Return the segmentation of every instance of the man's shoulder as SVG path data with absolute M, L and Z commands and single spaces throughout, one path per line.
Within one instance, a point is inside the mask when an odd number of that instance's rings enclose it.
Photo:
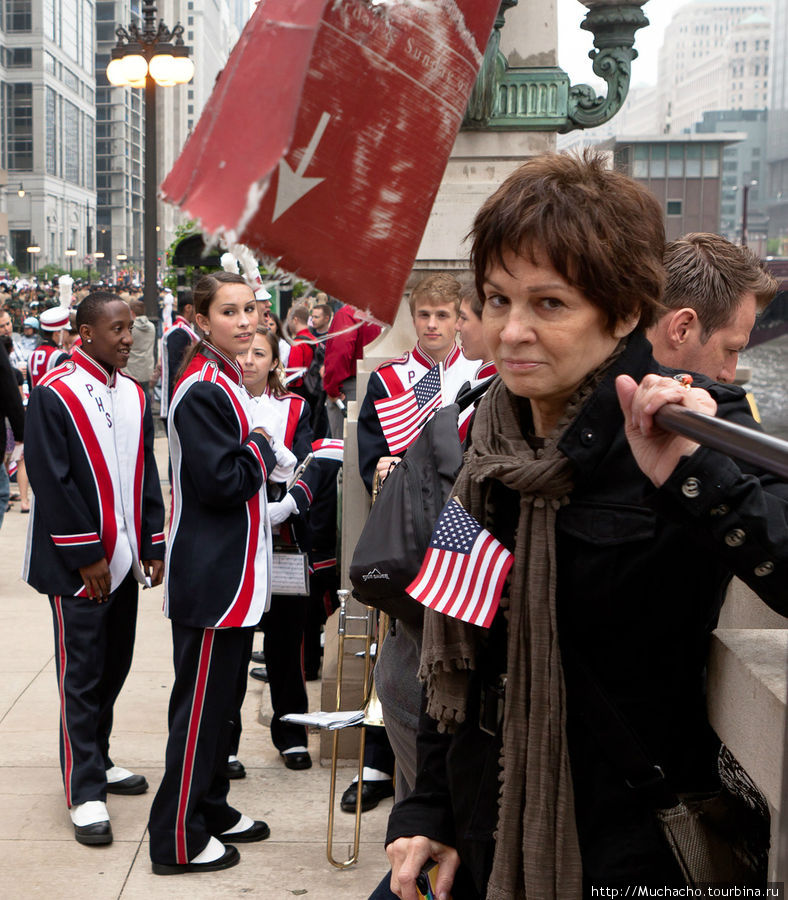
M 411 352 L 407 351 L 402 355 L 386 361 L 376 368 L 375 372 L 380 374 L 386 370 L 391 370 L 397 367 L 407 365 L 411 358 Z
M 62 362 L 50 371 L 38 382 L 37 387 L 48 387 L 52 386 L 57 382 L 72 374 L 76 369 L 76 363 L 72 360 L 68 358 Z

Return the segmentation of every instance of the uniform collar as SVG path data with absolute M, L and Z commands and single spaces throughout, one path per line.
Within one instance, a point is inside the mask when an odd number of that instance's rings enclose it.
M 224 375 L 239 386 L 243 386 L 243 375 L 241 370 L 237 363 L 224 354 L 210 342 L 203 340 L 203 347 L 201 351 L 202 355 L 208 359 L 218 364 L 220 369 Z
M 495 364 L 492 360 L 487 362 L 483 362 L 476 374 L 476 378 L 485 378 L 493 376 L 497 374 L 497 369 Z
M 417 341 L 412 353 L 414 360 L 429 369 L 434 367 L 439 364 L 434 360 L 423 350 Z M 460 346 L 455 343 L 453 347 L 449 352 L 443 363 L 444 369 L 448 369 L 463 355 Z
M 73 352 L 71 358 L 75 364 L 86 372 L 93 378 L 109 387 L 115 386 L 117 372 L 114 368 L 111 374 L 100 364 L 87 355 L 80 347 L 76 347 Z

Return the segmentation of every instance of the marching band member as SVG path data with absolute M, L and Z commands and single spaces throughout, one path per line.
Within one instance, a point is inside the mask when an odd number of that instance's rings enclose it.
M 455 340 L 456 326 L 460 305 L 460 283 L 452 276 L 443 272 L 424 277 L 416 286 L 408 300 L 418 340 L 413 350 L 380 366 L 370 378 L 358 421 L 359 468 L 363 480 L 370 494 L 376 469 L 384 476 L 390 466 L 400 461 L 401 455 L 392 454 L 382 428 L 375 405 L 375 401 L 399 396 L 411 389 L 438 364 L 443 364 L 444 381 L 442 406 L 451 403 L 464 383 L 474 378 L 479 363 L 466 358 Z
M 153 873 L 163 875 L 226 869 L 241 859 L 232 843 L 261 841 L 270 835 L 269 827 L 234 810 L 227 802 L 229 786 L 225 769 L 234 717 L 238 709 L 237 684 L 249 658 L 253 632 L 269 601 L 271 542 L 265 486 L 269 479 L 284 481 L 292 474 L 294 457 L 273 434 L 270 404 L 252 405 L 235 359 L 250 348 L 258 321 L 253 291 L 239 275 L 222 272 L 203 276 L 194 287 L 195 320 L 205 336 L 188 357 L 170 404 L 168 427 L 172 465 L 173 503 L 165 582 L 165 614 L 172 620 L 175 678 L 170 701 L 169 730 L 164 777 L 151 809 L 149 829 Z
M 194 306 L 191 292 L 185 291 L 178 295 L 178 313 L 171 327 L 164 332 L 161 339 L 160 363 L 161 367 L 161 418 L 166 420 L 176 381 L 176 376 L 190 347 L 200 339 L 194 328 Z
M 67 362 L 48 373 L 31 394 L 26 423 L 26 459 L 35 497 L 27 544 L 23 577 L 33 588 L 48 594 L 53 614 L 57 674 L 60 699 L 60 755 L 66 798 L 78 843 L 111 844 L 112 832 L 105 803 L 107 793 L 136 794 L 148 790 L 145 778 L 114 765 L 108 751 L 114 704 L 130 668 L 136 626 L 138 583 L 154 586 L 162 582 L 164 547 L 164 511 L 153 447 L 153 424 L 146 396 L 137 383 L 122 373 L 132 343 L 131 315 L 127 304 L 110 292 L 96 292 L 87 296 L 78 309 L 77 324 L 84 343 Z
M 31 391 L 49 371 L 68 359 L 68 354 L 62 350 L 62 341 L 63 331 L 70 329 L 68 309 L 58 306 L 46 310 L 40 315 L 39 326 L 43 334 L 42 343 L 32 351 L 28 359 L 27 370 L 28 387 Z
M 263 617 L 264 649 L 267 671 L 252 669 L 252 676 L 269 682 L 274 713 L 271 723 L 271 737 L 287 767 L 296 770 L 310 768 L 312 763 L 307 748 L 307 732 L 304 726 L 285 723 L 280 720 L 285 713 L 306 713 L 308 704 L 302 660 L 302 649 L 309 599 L 306 593 L 302 595 L 272 595 L 270 608 Z M 293 452 L 299 465 L 311 451 L 312 437 L 309 405 L 302 397 L 286 392 L 280 381 L 278 340 L 274 334 L 259 327 L 252 346 L 238 362 L 243 364 L 244 384 L 256 402 L 265 399 L 278 409 L 276 435 Z M 308 553 L 310 541 L 306 513 L 312 500 L 314 487 L 309 483 L 312 474 L 309 467 L 287 494 L 279 491 L 276 499 L 269 493 L 270 524 L 279 529 L 278 542 Z

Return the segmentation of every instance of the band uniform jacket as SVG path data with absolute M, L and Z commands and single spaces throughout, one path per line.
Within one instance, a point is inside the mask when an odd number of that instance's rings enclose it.
M 271 537 L 264 484 L 276 465 L 275 453 L 262 435 L 252 431 L 253 411 L 238 365 L 207 343 L 191 362 L 176 387 L 170 407 L 168 423 L 172 469 L 173 503 L 165 569 L 165 615 L 180 624 L 200 628 L 256 626 L 267 607 L 270 595 Z
M 417 343 L 413 350 L 383 364 L 371 375 L 358 418 L 358 450 L 360 474 L 370 494 L 377 462 L 382 457 L 391 455 L 388 445 L 383 433 L 374 403 L 379 400 L 400 395 L 411 388 L 437 364 Z M 472 382 L 476 377 L 480 364 L 479 360 L 467 360 L 458 344 L 454 345 L 444 361 L 444 391 L 443 406 L 453 402 L 458 392 L 466 382 Z
M 157 468 L 153 453 L 153 423 L 145 392 L 133 379 L 117 370 L 111 374 L 78 348 L 70 359 L 46 375 L 32 392 L 27 412 L 25 458 L 34 495 L 22 577 L 34 588 L 46 594 L 81 596 L 86 592 L 78 569 L 107 557 L 113 592 L 131 569 L 138 583 L 146 583 L 141 561 L 164 558 L 164 511 Z
M 178 315 L 172 325 L 163 335 L 161 341 L 161 405 L 160 414 L 161 418 L 167 419 L 171 400 L 176 383 L 178 370 L 190 345 L 200 339 L 186 319 L 182 316 Z
M 30 390 L 37 386 L 46 374 L 68 359 L 68 354 L 63 351 L 50 341 L 45 341 L 30 353 L 27 365 L 27 376 L 28 386 Z

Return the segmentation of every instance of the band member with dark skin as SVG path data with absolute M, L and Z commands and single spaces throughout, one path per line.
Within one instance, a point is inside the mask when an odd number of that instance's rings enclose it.
M 153 425 L 147 398 L 138 384 L 123 373 L 132 344 L 131 315 L 127 304 L 110 292 L 94 292 L 81 303 L 76 320 L 83 343 L 72 358 L 48 372 L 31 394 L 26 423 L 28 467 L 35 497 L 29 530 L 24 575 L 29 584 L 49 596 L 53 614 L 57 671 L 61 708 L 60 749 L 64 786 L 77 841 L 84 844 L 111 844 L 112 832 L 105 801 L 107 793 L 136 794 L 147 791 L 147 779 L 114 764 L 108 755 L 113 706 L 131 665 L 136 623 L 138 584 L 154 587 L 163 581 L 164 511 L 153 447 Z

